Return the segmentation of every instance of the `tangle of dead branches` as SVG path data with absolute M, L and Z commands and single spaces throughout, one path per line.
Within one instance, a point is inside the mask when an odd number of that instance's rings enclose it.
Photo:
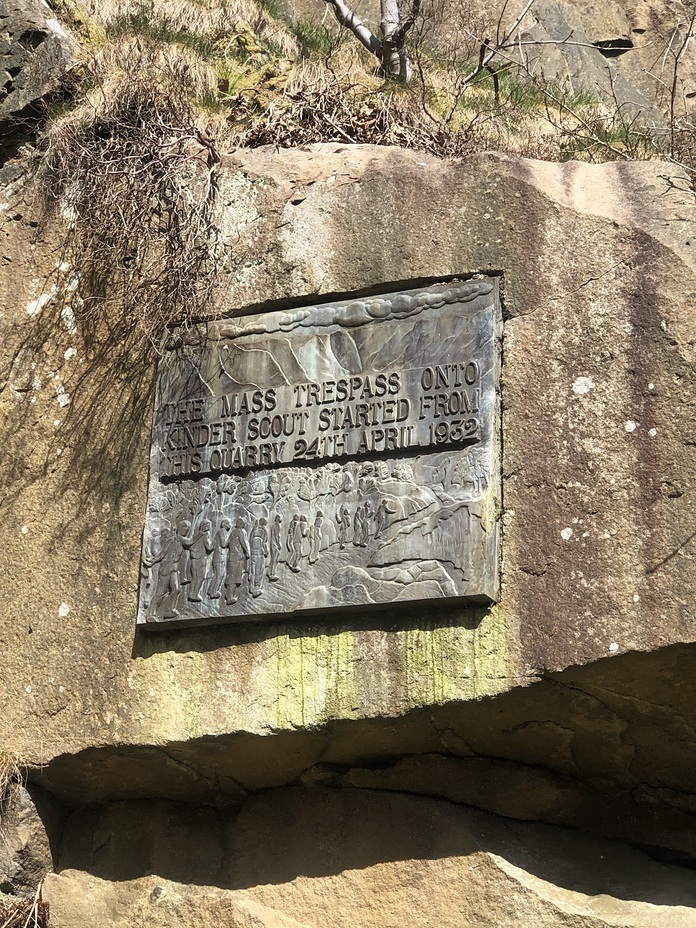
M 64 289 L 75 313 L 94 322 L 99 315 L 113 331 L 120 326 L 122 336 L 135 333 L 157 344 L 163 326 L 174 318 L 186 321 L 204 313 L 219 270 L 219 248 L 216 218 L 220 156 L 213 140 L 197 124 L 195 112 L 183 86 L 172 77 L 153 67 L 153 52 L 143 43 L 133 44 L 126 73 L 100 79 L 73 113 L 54 122 L 50 129 L 42 176 L 47 202 L 61 211 L 69 226 L 64 265 L 71 272 Z

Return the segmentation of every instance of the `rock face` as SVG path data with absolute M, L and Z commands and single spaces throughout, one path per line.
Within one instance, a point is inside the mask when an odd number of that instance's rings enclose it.
M 665 130 L 666 120 L 657 102 L 658 83 L 644 74 L 645 64 L 639 51 L 632 53 L 635 36 L 631 31 L 627 20 L 618 7 L 606 6 L 602 17 L 588 16 L 586 7 L 552 0 L 543 0 L 535 5 L 532 20 L 523 31 L 523 42 L 533 43 L 525 48 L 525 55 L 530 71 L 569 89 L 571 97 L 584 91 L 596 98 L 615 102 L 627 124 L 635 124 L 648 130 L 657 129 Z M 631 56 L 628 61 L 621 60 L 627 55 Z
M 579 26 L 614 70 L 650 99 L 666 102 L 665 88 L 658 83 L 669 74 L 673 79 L 675 60 L 679 52 L 671 53 L 675 42 L 683 43 L 687 33 L 687 25 L 693 12 L 683 0 L 668 2 L 661 0 L 611 0 L 599 3 L 583 3 L 578 0 L 560 0 L 559 7 L 579 17 Z M 677 81 L 680 87 L 676 104 L 681 114 L 683 106 L 693 107 L 693 95 L 696 88 L 696 53 L 688 42 L 677 67 Z M 661 55 L 654 55 L 660 49 Z
M 3 507 L 6 622 L 1 660 L 9 691 L 2 738 L 30 762 L 102 748 L 101 763 L 118 766 L 131 750 L 199 744 L 203 766 L 216 754 L 215 738 L 239 738 L 264 756 L 275 738 L 296 735 L 294 757 L 283 748 L 275 770 L 236 753 L 222 762 L 239 783 L 273 783 L 317 761 L 326 746 L 319 727 L 344 721 L 397 719 L 420 707 L 450 707 L 533 683 L 542 675 L 635 651 L 663 666 L 662 647 L 693 642 L 690 604 L 683 592 L 692 586 L 690 548 L 696 517 L 688 503 L 694 470 L 689 415 L 692 395 L 693 194 L 676 169 L 656 164 L 552 165 L 490 154 L 450 164 L 398 150 L 322 147 L 304 153 L 242 153 L 229 160 L 223 181 L 225 235 L 254 263 L 242 264 L 218 294 L 222 310 L 319 293 L 342 293 L 478 271 L 504 274 L 502 591 L 499 604 L 489 610 L 419 608 L 366 623 L 353 619 L 265 625 L 261 631 L 224 628 L 135 636 L 134 614 L 147 468 L 151 368 L 99 367 L 70 306 L 52 313 L 59 225 L 32 248 L 20 189 L 5 209 L 3 304 L 8 378 L 1 397 L 8 436 L 1 453 L 9 484 Z M 608 661 L 596 665 L 601 687 L 613 689 L 621 664 Z M 148 776 L 148 764 L 134 765 L 133 780 Z M 430 723 L 420 743 L 438 743 Z M 653 674 L 642 686 L 668 685 Z M 166 783 L 188 778 L 185 767 Z
M 56 804 L 41 790 L 33 786 L 30 793 L 23 785 L 14 784 L 9 790 L 0 810 L 0 893 L 23 895 L 34 893 L 45 874 L 52 869 L 52 853 L 47 829 L 55 831 L 59 814 Z
M 693 96 L 696 89 L 696 53 L 689 42 L 677 62 L 692 14 L 684 2 L 665 3 L 655 0 L 636 2 L 632 0 L 604 0 L 600 3 L 588 3 L 577 0 L 544 0 L 534 5 L 523 26 L 523 41 L 537 43 L 526 47 L 527 59 L 531 72 L 557 82 L 573 94 L 585 91 L 599 99 L 616 102 L 621 112 L 620 120 L 637 128 L 657 129 L 657 138 L 664 132 L 672 82 L 677 88 L 674 102 L 679 119 L 687 112 L 693 112 Z M 514 8 L 519 11 L 521 3 Z
M 91 845 L 91 875 L 72 868 L 48 877 L 44 893 L 57 926 L 197 925 L 212 922 L 233 926 L 337 928 L 396 928 L 406 923 L 426 927 L 532 926 L 679 928 L 696 925 L 696 896 L 689 872 L 673 869 L 610 842 L 581 838 L 563 828 L 509 822 L 438 800 L 355 791 L 288 789 L 273 791 L 250 802 L 236 820 L 221 821 L 208 840 L 185 847 L 193 822 L 180 812 L 142 807 L 96 813 L 90 830 L 80 821 L 79 830 Z M 184 857 L 195 866 L 207 859 L 208 886 L 186 885 L 182 878 Z M 141 871 L 155 875 L 132 879 L 131 853 L 141 855 Z M 89 863 L 72 850 L 66 867 Z M 140 847 L 134 846 L 138 821 L 143 828 Z
M 57 91 L 61 81 L 76 64 L 79 56 L 79 46 L 58 21 L 47 3 L 42 0 L 7 0 L 0 12 L 0 52 L 3 57 L 3 86 L 0 98 L 0 136 L 3 142 L 3 150 L 5 157 L 12 144 L 30 132 L 40 113 L 40 104 Z
M 75 811 L 66 828 L 58 868 L 45 889 L 60 927 L 86 925 L 89 904 L 116 925 L 202 923 L 214 909 L 230 924 L 513 925 L 527 907 L 534 925 L 692 925 L 692 899 L 672 869 L 633 856 L 629 843 L 669 860 L 692 862 L 696 787 L 693 595 L 695 576 L 693 313 L 696 290 L 696 203 L 686 176 L 668 164 L 553 165 L 490 153 L 447 164 L 412 151 L 327 145 L 296 152 L 239 152 L 228 157 L 221 180 L 220 230 L 237 264 L 216 292 L 212 315 L 395 291 L 475 274 L 498 275 L 503 293 L 501 595 L 492 607 L 422 606 L 260 625 L 135 633 L 155 354 L 97 339 L 92 318 L 69 300 L 72 269 L 64 263 L 65 217 L 56 216 L 37 233 L 35 190 L 29 177 L 5 190 L 0 216 L 3 379 L 0 401 L 3 425 L 0 575 L 4 585 L 0 664 L 5 693 L 0 742 L 32 768 L 30 777 Z M 298 782 L 324 785 L 260 798 L 249 794 Z M 450 803 L 477 805 L 509 820 L 492 823 Z M 185 886 L 194 877 L 215 890 Z M 615 876 L 630 856 L 630 874 Z

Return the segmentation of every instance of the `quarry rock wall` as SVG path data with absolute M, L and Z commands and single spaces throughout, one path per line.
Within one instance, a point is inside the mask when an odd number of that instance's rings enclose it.
M 220 179 L 220 230 L 229 259 L 210 306 L 211 317 L 404 289 L 481 274 L 499 278 L 503 308 L 501 593 L 492 606 L 422 604 L 375 613 L 329 614 L 250 625 L 135 631 L 157 349 L 131 353 L 96 330 L 84 308 L 63 299 L 77 268 L 65 263 L 71 216 L 45 213 L 32 176 L 16 173 L 0 199 L 2 474 L 0 575 L 3 579 L 1 747 L 29 770 L 29 787 L 59 804 L 62 814 L 50 817 L 56 869 L 45 885 L 60 925 L 79 926 L 103 906 L 105 924 L 195 924 L 213 907 L 232 925 L 340 924 L 400 924 L 423 883 L 433 910 L 419 914 L 417 924 L 514 924 L 516 908 L 533 897 L 534 924 L 695 925 L 681 871 L 653 861 L 650 881 L 638 889 L 632 856 L 624 861 L 633 874 L 570 876 L 571 860 L 621 855 L 616 841 L 650 849 L 663 861 L 693 860 L 696 697 L 694 690 L 694 354 L 696 207 L 687 176 L 668 163 L 551 164 L 491 153 L 447 163 L 419 153 L 359 146 L 319 145 L 296 151 L 237 151 L 227 156 Z M 459 907 L 451 908 L 452 885 L 469 872 Z M 318 834 L 310 853 L 297 848 Z M 327 897 L 368 902 L 328 904 Z M 262 860 L 247 856 L 256 841 Z

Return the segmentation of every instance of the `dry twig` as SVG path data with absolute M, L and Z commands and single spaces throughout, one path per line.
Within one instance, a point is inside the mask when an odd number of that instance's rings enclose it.
M 98 83 L 76 112 L 51 126 L 45 160 L 44 183 L 51 202 L 58 205 L 70 223 L 67 264 L 75 269 L 68 285 L 73 307 L 77 306 L 84 315 L 104 311 L 112 327 L 118 315 L 125 332 L 136 330 L 157 345 L 162 327 L 175 316 L 185 321 L 203 313 L 217 276 L 219 251 L 216 217 L 218 168 L 221 160 L 214 141 L 197 124 L 195 113 L 183 89 L 148 66 L 153 61 L 150 47 L 141 42 L 133 47 L 128 77 Z
M 297 147 L 317 142 L 345 142 L 357 144 L 394 145 L 422 150 L 443 156 L 454 156 L 467 153 L 471 148 L 467 134 L 453 132 L 441 119 L 424 119 L 418 98 L 415 94 L 393 95 L 385 93 L 360 94 L 356 88 L 347 86 L 328 72 L 305 69 L 285 90 L 238 138 L 238 144 L 252 148 L 267 144 L 280 148 Z
M 33 896 L 23 897 L 0 905 L 0 928 L 49 928 L 49 906 L 42 898 L 42 884 L 40 883 Z

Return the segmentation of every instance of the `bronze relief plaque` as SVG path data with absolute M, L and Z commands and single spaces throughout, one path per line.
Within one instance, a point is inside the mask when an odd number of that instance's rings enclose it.
M 152 438 L 147 514 L 143 540 L 138 623 L 148 626 L 258 620 L 334 609 L 384 607 L 432 600 L 490 602 L 497 598 L 500 491 L 499 464 L 499 390 L 501 323 L 497 278 L 481 278 L 300 308 L 218 320 L 187 330 L 172 330 L 160 361 Z

